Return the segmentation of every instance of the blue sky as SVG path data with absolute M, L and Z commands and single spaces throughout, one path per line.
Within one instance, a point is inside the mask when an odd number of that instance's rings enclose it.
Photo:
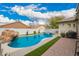
M 0 5 L 0 15 L 3 15 L 4 17 L 8 17 L 7 18 L 16 20 L 16 19 L 20 20 L 18 19 L 23 20 L 31 20 L 30 16 L 29 16 L 25 14 L 19 12 L 21 11 L 13 10 L 12 9 L 13 7 L 18 6 L 18 8 L 21 8 L 19 6 L 24 7 L 25 9 L 26 10 L 30 8 L 32 10 L 34 11 L 32 12 L 40 12 L 41 14 L 44 13 L 52 12 L 57 11 L 55 12 L 59 11 L 57 12 L 65 10 L 74 9 L 72 8 L 76 9 L 76 3 L 39 3 L 41 4 L 35 3 L 36 4 L 30 3 L 3 3 L 1 4 Z M 29 7 L 30 5 L 32 7 Z M 25 8 L 26 6 L 27 8 Z M 15 9 L 17 9 L 16 7 Z M 38 16 L 40 16 L 39 14 Z M 28 12 L 28 14 L 29 14 L 29 13 Z M 35 16 L 34 15 L 34 17 L 35 17 Z M 28 6 L 28 7 L 27 7 L 27 6 Z
M 76 3 L 39 3 L 42 5 L 38 7 L 43 7 L 41 6 L 46 7 L 48 8 L 48 11 L 56 11 L 68 9 L 72 8 L 76 8 Z M 22 6 L 27 6 L 32 4 L 34 3 L 3 3 L 1 4 L 0 5 L 0 10 L 4 9 L 2 10 L 6 9 L 7 11 L 8 9 L 4 7 L 14 7 L 15 5 Z M 38 3 L 35 3 L 36 6 Z

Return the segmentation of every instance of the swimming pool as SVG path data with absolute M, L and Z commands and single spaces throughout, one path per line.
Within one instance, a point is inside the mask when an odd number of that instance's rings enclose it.
M 39 43 L 42 39 L 54 36 L 52 34 L 42 33 L 40 34 L 39 34 L 31 36 L 27 36 L 17 37 L 12 40 L 8 45 L 11 47 L 16 48 L 20 48 L 32 46 Z

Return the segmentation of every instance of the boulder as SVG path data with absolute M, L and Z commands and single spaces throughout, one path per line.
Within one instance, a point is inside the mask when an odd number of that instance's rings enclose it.
M 6 42 L 11 41 L 9 40 L 13 40 L 11 39 L 19 35 L 19 33 L 13 30 L 6 30 L 4 31 L 3 31 L 0 37 L 0 39 L 1 39 Z

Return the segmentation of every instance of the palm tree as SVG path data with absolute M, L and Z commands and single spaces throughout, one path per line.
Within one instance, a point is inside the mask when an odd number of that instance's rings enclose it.
M 57 29 L 58 27 L 58 22 L 62 20 L 64 17 L 63 17 L 59 16 L 61 17 L 56 17 L 49 19 L 48 23 L 49 21 L 49 23 L 47 27 L 53 29 Z

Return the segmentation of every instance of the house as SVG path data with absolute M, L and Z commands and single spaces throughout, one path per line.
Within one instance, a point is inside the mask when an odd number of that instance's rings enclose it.
M 38 25 L 37 27 L 37 31 L 41 32 L 45 32 L 46 26 L 44 25 Z
M 31 30 L 32 34 L 35 30 L 37 34 L 39 31 L 40 33 L 45 31 L 46 27 L 45 25 L 38 24 L 36 25 L 31 26 L 32 32 Z
M 11 23 L 8 24 L 2 25 L 1 24 L 0 28 L 30 28 L 30 26 L 28 26 L 19 21 Z
M 65 19 L 59 22 L 59 33 L 65 33 L 69 31 L 75 31 L 78 35 L 77 36 L 79 37 L 79 2 L 77 5 L 76 12 L 75 16 L 67 19 Z
M 65 33 L 69 31 L 73 31 L 76 32 L 76 22 L 75 17 L 72 17 L 64 19 L 59 22 L 59 33 Z
M 76 31 L 78 35 L 79 38 L 79 3 L 77 4 L 76 13 L 76 18 L 75 16 L 76 20 L 75 18 L 76 22 Z

